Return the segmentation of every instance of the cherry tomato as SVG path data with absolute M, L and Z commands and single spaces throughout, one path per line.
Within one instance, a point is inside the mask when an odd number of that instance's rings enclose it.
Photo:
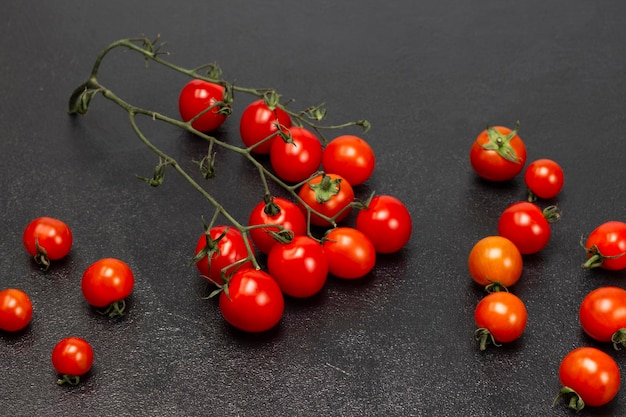
M 228 283 L 228 290 L 220 292 L 219 304 L 220 310 L 225 320 L 233 326 L 247 332 L 261 332 L 269 330 L 278 324 L 284 312 L 284 299 L 278 284 L 270 275 L 263 271 L 250 268 L 243 268 L 235 272 Z
M 275 279 L 284 293 L 292 297 L 303 298 L 315 295 L 322 289 L 326 281 L 328 273 L 328 262 L 323 248 L 321 244 L 309 236 L 295 236 L 291 242 L 277 244 L 272 247 L 267 260 L 268 273 Z
M 608 270 L 614 270 L 614 271 L 626 269 L 626 229 L 626 223 L 619 221 L 610 221 L 602 224 L 592 231 L 586 240 L 585 247 L 587 251 L 588 260 L 583 266 L 588 269 L 599 267 Z
M 374 245 L 377 253 L 387 254 L 396 252 L 403 248 L 409 240 L 412 232 L 412 218 L 406 206 L 398 199 L 394 197 L 386 195 L 379 195 L 373 197 L 365 209 L 360 210 L 356 218 L 356 229 L 364 233 Z
M 550 224 L 548 220 L 552 212 L 548 209 L 544 212 L 539 207 L 532 203 L 528 202 L 517 202 L 506 208 L 501 215 L 498 222 L 498 234 L 512 241 L 517 247 L 522 255 L 533 254 L 539 252 L 548 244 L 551 234 Z
M 112 258 L 104 258 L 95 262 L 88 267 L 83 274 L 81 284 L 82 293 L 87 302 L 91 305 L 98 308 L 107 308 L 105 313 L 112 317 L 123 315 L 125 306 L 125 300 L 132 292 L 134 285 L 134 276 L 132 271 L 128 264 L 118 259 Z
M 503 291 L 489 293 L 479 302 L 475 310 L 474 316 L 476 324 L 478 328 L 475 333 L 475 337 L 480 341 L 480 350 L 485 350 L 488 343 L 492 343 L 497 346 L 501 343 L 509 343 L 519 338 L 524 332 L 527 322 L 527 311 L 525 306 L 521 299 L 511 293 Z
M 329 268 L 329 273 L 337 277 L 345 279 L 354 279 L 364 277 L 374 268 L 376 260 L 376 252 L 373 244 L 366 235 L 356 229 L 348 227 L 338 227 L 330 230 L 325 236 L 323 246 L 327 257 Z
M 32 303 L 28 295 L 19 289 L 10 288 L 0 291 L 0 330 L 11 332 L 22 330 L 30 323 L 33 312 Z
M 351 135 L 342 135 L 330 141 L 323 151 L 322 162 L 323 170 L 327 173 L 338 174 L 344 178 L 353 186 L 364 183 L 372 175 L 375 165 L 375 156 L 373 150 L 366 141 L 359 137 Z
M 618 287 L 610 286 L 604 286 L 596 289 L 587 294 L 584 298 L 579 309 L 579 317 L 580 323 L 585 333 L 594 339 L 603 342 L 613 342 L 616 349 L 626 345 L 626 290 Z
M 29 254 L 35 258 L 36 262 L 42 265 L 46 270 L 50 264 L 50 261 L 58 260 L 66 256 L 70 251 L 72 246 L 73 240 L 72 232 L 69 226 L 63 221 L 49 217 L 40 217 L 31 221 L 24 230 L 23 237 L 23 244 Z
M 92 368 L 94 357 L 93 349 L 89 342 L 82 338 L 76 337 L 69 337 L 63 339 L 55 345 L 52 351 L 52 356 L 51 358 L 54 369 L 64 377 L 56 382 L 59 384 L 69 383 L 73 385 L 77 384 L 80 380 L 80 376 L 85 374 Z
M 513 131 L 509 128 L 500 126 L 488 127 L 478 135 L 470 150 L 470 161 L 473 168 L 478 175 L 483 178 L 490 181 L 504 181 L 512 179 L 521 172 L 525 164 L 527 156 L 526 148 L 524 143 L 518 135 L 518 126 Z
M 269 154 L 273 140 L 279 130 L 279 126 L 282 128 L 290 128 L 292 124 L 289 114 L 281 108 L 277 107 L 271 110 L 262 98 L 248 105 L 242 114 L 240 121 L 240 134 L 242 141 L 246 147 L 251 147 L 262 141 L 259 145 L 253 147 L 251 151 L 257 154 Z
M 473 280 L 480 285 L 491 288 L 501 286 L 507 288 L 515 284 L 521 276 L 523 263 L 522 256 L 516 245 L 508 239 L 501 236 L 487 236 L 478 241 L 471 250 L 468 259 L 468 264 L 469 272 Z
M 318 138 L 310 131 L 302 127 L 292 127 L 288 129 L 292 140 L 289 144 L 280 138 L 276 138 L 272 143 L 270 151 L 270 163 L 277 176 L 283 180 L 289 182 L 297 183 L 305 180 L 315 173 L 319 168 L 322 158 L 322 145 Z
M 221 106 L 217 103 L 224 102 L 224 94 L 225 90 L 223 86 L 198 79 L 194 79 L 187 83 L 182 89 L 179 96 L 179 110 L 181 117 L 184 122 L 188 122 L 206 109 L 212 106 L 212 108 L 201 115 L 192 123 L 192 127 L 201 132 L 209 132 L 214 130 L 221 126 L 226 119 L 230 109 L 227 105 Z
M 249 226 L 278 225 L 291 232 L 293 236 L 304 235 L 307 233 L 307 228 L 306 219 L 301 211 L 295 203 L 286 199 L 279 197 L 273 197 L 261 202 L 254 207 L 249 217 Z M 268 254 L 277 241 L 269 232 L 279 232 L 278 227 L 263 227 L 250 229 L 250 237 L 258 250 L 265 254 Z
M 563 386 L 555 400 L 555 402 L 562 396 L 572 396 L 569 402 L 569 407 L 579 411 L 586 405 L 593 406 L 600 406 L 608 403 L 615 397 L 619 390 L 621 377 L 619 367 L 613 358 L 604 352 L 594 347 L 579 347 L 569 352 L 563 359 L 559 368 L 559 378 Z
M 224 283 L 222 276 L 222 272 L 226 275 L 231 274 L 236 269 L 237 265 L 248 267 L 252 267 L 252 263 L 249 260 L 240 265 L 241 261 L 249 257 L 245 242 L 241 232 L 233 227 L 224 225 L 211 227 L 208 234 L 202 234 L 197 243 L 195 251 L 196 255 L 194 259 L 197 269 L 209 282 L 220 285 Z
M 320 174 L 303 185 L 299 191 L 299 196 L 309 208 L 320 214 L 334 219 L 335 223 L 339 223 L 347 217 L 351 210 L 350 203 L 354 202 L 354 192 L 352 186 L 341 176 L 334 174 Z M 311 224 L 318 226 L 330 226 L 329 222 L 311 211 L 310 218 Z M 303 204 L 298 205 L 305 215 L 307 215 L 307 209 Z
M 564 182 L 564 174 L 562 169 L 559 164 L 552 160 L 548 159 L 539 159 L 529 164 L 525 172 L 524 177 L 526 185 L 529 190 L 531 200 L 536 196 L 543 199 L 550 199 L 556 197 L 562 189 Z

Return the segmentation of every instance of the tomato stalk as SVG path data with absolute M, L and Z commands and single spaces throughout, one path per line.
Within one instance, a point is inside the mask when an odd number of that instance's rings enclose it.
M 495 339 L 489 330 L 485 328 L 479 328 L 475 330 L 474 335 L 475 339 L 479 342 L 479 347 L 480 351 L 484 351 L 490 343 L 497 347 L 501 346 Z
M 559 392 L 555 398 L 553 402 L 554 407 L 560 399 L 564 397 L 569 397 L 568 403 L 568 407 L 577 411 L 581 411 L 585 407 L 585 403 L 579 394 L 574 390 L 566 386 L 561 388 Z

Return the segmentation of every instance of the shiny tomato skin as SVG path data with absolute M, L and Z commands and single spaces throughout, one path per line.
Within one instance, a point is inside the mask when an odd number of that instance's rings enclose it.
M 346 279 L 354 279 L 361 278 L 368 274 L 374 267 L 376 262 L 376 252 L 373 244 L 366 235 L 356 229 L 349 227 L 336 227 L 328 232 L 324 238 L 323 248 L 328 260 L 329 273 L 339 278 Z
M 611 342 L 614 334 L 621 329 L 626 329 L 626 290 L 618 287 L 610 286 L 606 286 L 597 288 L 586 295 L 581 303 L 579 310 L 579 319 L 581 326 L 587 335 L 596 340 L 603 342 Z
M 602 224 L 592 231 L 587 238 L 585 243 L 588 259 L 597 254 L 600 258 L 598 263 L 593 264 L 604 269 L 616 271 L 626 269 L 626 223 L 619 221 L 609 221 Z
M 498 221 L 498 234 L 512 241 L 518 248 L 522 255 L 534 254 L 542 250 L 548 244 L 551 234 L 550 224 L 539 207 L 532 203 L 528 202 L 517 202 L 506 208 L 501 215 Z
M 549 159 L 541 159 L 533 161 L 529 164 L 525 172 L 524 177 L 526 185 L 531 193 L 540 198 L 545 199 L 550 199 L 556 197 L 560 192 L 564 184 L 564 174 L 560 165 L 554 161 Z
M 493 181 L 497 182 L 510 180 L 519 174 L 524 167 L 527 157 L 526 147 L 523 141 L 516 133 L 510 141 L 509 144 L 517 158 L 516 162 L 506 159 L 495 150 L 490 149 L 486 149 L 482 146 L 490 142 L 488 129 L 494 129 L 499 132 L 504 136 L 511 134 L 513 130 L 507 127 L 501 126 L 495 126 L 484 130 L 479 134 L 470 149 L 470 161 L 474 170 L 480 177 L 489 181 Z
M 319 169 L 322 158 L 322 144 L 316 135 L 305 128 L 296 126 L 287 129 L 290 133 L 293 142 L 289 143 L 285 142 L 282 138 L 275 138 L 270 149 L 270 163 L 272 168 L 278 177 L 285 181 L 293 183 L 298 183 L 305 180 L 315 173 Z
M 500 291 L 487 294 L 477 305 L 474 315 L 476 325 L 480 328 L 487 329 L 491 334 L 496 342 L 501 343 L 509 343 L 519 338 L 524 332 L 527 322 L 527 311 L 523 302 L 515 295 L 509 292 Z
M 198 79 L 195 79 L 188 82 L 182 89 L 179 96 L 179 112 L 183 121 L 187 122 L 209 107 L 224 100 L 224 94 L 225 90 L 223 86 Z M 217 106 L 206 112 L 192 123 L 192 127 L 201 132 L 210 132 L 215 130 L 223 124 L 228 116 L 219 113 L 219 109 Z
M 320 174 L 309 181 L 300 188 L 298 195 L 309 207 L 317 212 L 330 218 L 337 216 L 334 223 L 339 223 L 345 219 L 351 211 L 351 207 L 347 207 L 354 201 L 354 191 L 351 185 L 342 177 L 336 174 Z M 311 224 L 323 227 L 327 227 L 331 225 L 328 221 L 314 213 L 311 213 L 310 220 Z M 322 201 L 318 201 L 318 194 L 323 194 L 329 192 L 330 197 Z M 302 204 L 298 204 L 306 218 L 307 212 L 306 208 Z M 328 187 L 327 191 L 320 190 L 316 190 L 316 187 Z
M 95 262 L 88 267 L 83 274 L 81 282 L 81 289 L 84 297 L 89 304 L 95 307 L 106 307 L 114 303 L 125 299 L 131 294 L 134 286 L 134 275 L 128 264 L 116 258 L 104 258 Z
M 322 163 L 323 170 L 327 173 L 332 173 L 340 175 L 344 178 L 353 186 L 360 185 L 369 179 L 373 172 L 375 167 L 375 155 L 373 150 L 369 144 L 361 138 L 353 135 L 342 135 L 330 141 L 323 150 Z
M 296 204 L 291 201 L 281 197 L 273 197 L 273 202 L 279 209 L 279 213 L 274 215 L 266 213 L 266 202 L 262 201 L 253 208 L 249 217 L 249 226 L 275 224 L 281 225 L 285 229 L 290 230 L 294 236 L 305 235 L 307 231 L 306 219 L 301 211 Z M 267 232 L 279 232 L 278 227 L 251 228 L 249 234 L 257 249 L 264 254 L 268 254 L 272 248 L 278 241 Z
M 13 288 L 8 288 L 0 291 L 0 330 L 11 332 L 15 332 L 24 329 L 30 323 L 33 313 L 32 303 L 28 295 L 21 290 Z
M 224 232 L 225 234 L 219 241 L 217 245 L 218 250 L 212 254 L 209 268 L 209 262 L 206 255 L 195 264 L 201 275 L 205 277 L 209 282 L 220 285 L 224 283 L 221 277 L 222 270 L 225 270 L 226 274 L 233 272 L 233 264 L 249 256 L 243 236 L 236 228 L 224 225 L 213 226 L 209 231 L 209 236 L 216 241 Z M 206 237 L 203 233 L 198 240 L 196 245 L 195 254 L 198 255 L 206 246 Z M 252 267 L 252 262 L 246 261 L 240 267 Z
M 397 198 L 387 195 L 379 195 L 373 197 L 365 209 L 360 210 L 356 218 L 355 227 L 366 235 L 374 245 L 376 252 L 383 254 L 388 254 L 396 252 L 403 248 L 409 241 L 412 233 L 412 217 L 406 206 Z
M 79 376 L 83 375 L 89 371 L 93 365 L 94 355 L 93 349 L 89 342 L 82 338 L 76 337 L 69 337 L 63 339 L 57 343 L 53 349 L 51 358 L 54 369 L 60 374 L 71 376 Z
M 268 272 L 276 281 L 285 295 L 300 298 L 310 297 L 318 293 L 323 287 L 327 279 L 328 271 L 328 262 L 322 245 L 314 239 L 308 236 L 295 236 L 291 242 L 275 244 L 269 254 L 267 261 Z
M 249 104 L 242 114 L 240 121 L 240 134 L 242 141 L 246 147 L 250 147 L 273 135 L 274 137 L 266 140 L 262 143 L 252 148 L 251 152 L 266 155 L 270 153 L 271 146 L 278 130 L 278 126 L 289 128 L 292 126 L 291 118 L 289 114 L 281 108 L 277 107 L 272 111 L 262 98 Z
M 50 260 L 57 260 L 63 258 L 70 252 L 73 241 L 73 236 L 70 227 L 64 222 L 58 219 L 49 217 L 40 217 L 31 221 L 27 226 L 24 231 L 22 240 L 25 248 L 32 257 L 38 254 L 37 244 L 45 250 L 45 256 Z
M 257 333 L 269 330 L 277 325 L 281 319 L 284 311 L 284 297 L 278 284 L 267 272 L 250 268 L 243 268 L 235 272 L 228 284 L 228 292 L 221 292 L 219 298 L 219 307 L 224 319 L 234 327 L 246 332 Z
M 478 241 L 472 248 L 468 257 L 468 269 L 473 280 L 478 284 L 482 286 L 486 286 L 497 283 L 507 288 L 515 284 L 521 276 L 523 267 L 523 261 L 522 256 L 515 244 L 508 239 L 501 236 L 487 236 Z

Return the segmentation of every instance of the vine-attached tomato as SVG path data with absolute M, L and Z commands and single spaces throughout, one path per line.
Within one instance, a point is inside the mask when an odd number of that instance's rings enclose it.
M 322 289 L 326 281 L 328 273 L 328 262 L 322 245 L 313 238 L 304 235 L 294 237 L 292 241 L 285 243 L 279 243 L 273 246 L 269 254 L 267 261 L 268 272 L 276 281 L 284 293 L 292 297 L 303 298 L 315 295 Z
M 602 406 L 611 401 L 618 393 L 621 379 L 619 367 L 613 358 L 606 353 L 594 347 L 579 347 L 569 352 L 563 359 L 559 368 L 559 378 L 563 386 L 555 399 L 555 403 L 562 397 L 569 396 L 568 406 L 580 412 L 585 405 L 594 406 Z
M 240 134 L 242 141 L 246 147 L 250 147 L 254 146 L 251 151 L 257 154 L 269 154 L 272 143 L 280 129 L 290 128 L 292 124 L 289 114 L 282 109 L 277 107 L 271 110 L 263 99 L 259 99 L 249 104 L 242 114 L 240 121 Z
M 585 332 L 592 338 L 601 342 L 613 342 L 615 348 L 626 347 L 626 290 L 618 287 L 610 286 L 606 286 L 597 288 L 586 295 L 581 303 L 579 310 L 579 318 L 581 326 Z
M 303 185 L 299 191 L 299 196 L 306 205 L 299 204 L 300 209 L 307 215 L 307 207 L 312 210 L 320 214 L 330 218 L 334 218 L 334 223 L 339 223 L 348 216 L 351 210 L 350 204 L 354 201 L 354 192 L 351 184 L 342 177 L 336 174 L 319 174 Z M 311 211 L 310 216 L 310 223 L 317 226 L 330 226 L 330 222 Z
M 509 128 L 500 126 L 488 127 L 480 133 L 474 142 L 470 150 L 470 162 L 475 172 L 481 177 L 490 181 L 504 181 L 512 179 L 521 172 L 525 164 L 527 156 L 526 148 L 524 143 L 518 135 L 519 125 L 513 131 Z
M 585 245 L 588 259 L 583 266 L 587 269 L 598 267 L 608 270 L 616 271 L 626 269 L 626 223 L 619 221 L 609 221 L 602 224 L 592 231 L 586 240 Z
M 289 200 L 279 197 L 268 197 L 254 207 L 249 217 L 249 226 L 280 225 L 284 230 L 294 236 L 305 235 L 307 231 L 306 219 L 301 211 L 296 204 Z M 249 230 L 250 237 L 258 250 L 265 254 L 269 253 L 273 246 L 277 243 L 277 239 L 270 233 L 282 233 L 276 226 L 269 227 L 256 227 Z
M 403 248 L 409 240 L 412 232 L 412 218 L 406 206 L 398 199 L 394 197 L 386 195 L 379 195 L 373 197 L 368 203 L 366 208 L 360 210 L 356 218 L 355 227 L 366 235 L 374 245 L 377 253 L 387 254 L 396 252 Z
M 327 173 L 337 174 L 343 177 L 353 186 L 364 183 L 372 175 L 375 165 L 375 156 L 373 150 L 367 142 L 359 137 L 351 135 L 342 135 L 330 141 L 324 149 L 322 159 L 323 170 Z
M 190 121 L 203 112 L 205 112 L 192 122 L 192 127 L 201 132 L 209 132 L 215 130 L 223 124 L 230 112 L 230 107 L 224 103 L 225 90 L 223 86 L 198 79 L 194 79 L 187 83 L 182 89 L 179 96 L 179 110 L 181 117 L 184 122 Z
M 297 183 L 305 180 L 315 173 L 319 168 L 322 158 L 322 146 L 320 141 L 315 134 L 305 128 L 296 126 L 284 130 L 288 131 L 291 141 L 287 142 L 281 137 L 277 138 L 272 143 L 270 151 L 270 163 L 277 176 L 283 180 L 288 182 Z
M 561 190 L 564 184 L 564 174 L 560 165 L 554 161 L 549 159 L 540 159 L 534 161 L 528 165 L 524 175 L 525 182 L 529 192 L 529 197 L 532 201 L 536 197 L 544 199 L 550 199 L 556 197 Z
M 507 288 L 515 284 L 521 278 L 523 263 L 522 256 L 516 245 L 505 237 L 499 236 L 487 236 L 478 241 L 472 248 L 469 254 L 468 261 L 469 272 L 472 278 L 476 283 L 489 289 L 494 288 L 503 287 Z
M 509 343 L 519 338 L 524 332 L 527 322 L 527 311 L 525 306 L 521 299 L 512 293 L 503 291 L 499 291 L 490 293 L 479 302 L 475 310 L 474 316 L 477 327 L 475 334 L 476 339 L 479 340 L 480 350 L 485 350 L 487 345 L 492 342 L 497 347 L 502 343 Z
M 67 337 L 58 342 L 53 349 L 51 358 L 54 369 L 63 377 L 56 382 L 61 385 L 67 383 L 74 385 L 78 384 L 81 376 L 87 373 L 93 365 L 94 355 L 93 349 L 89 342 L 82 338 L 76 337 Z
M 366 235 L 356 229 L 349 227 L 337 227 L 328 231 L 323 240 L 323 246 L 328 262 L 329 272 L 334 276 L 345 279 L 354 279 L 363 277 L 369 273 L 374 267 L 376 262 L 376 252 L 373 244 Z
M 250 268 L 242 268 L 235 272 L 227 284 L 227 289 L 220 293 L 219 304 L 220 310 L 225 320 L 233 326 L 247 332 L 261 332 L 269 330 L 278 324 L 284 312 L 284 299 L 280 288 L 276 281 L 266 272 Z
M 28 295 L 21 290 L 13 288 L 8 288 L 0 291 L 0 330 L 11 332 L 22 330 L 30 323 L 33 312 L 32 303 Z
M 243 236 L 236 228 L 224 225 L 211 227 L 208 232 L 201 235 L 196 245 L 194 261 L 199 272 L 207 281 L 219 285 L 224 283 L 222 275 L 226 276 L 233 273 L 238 266 L 243 267 L 252 267 L 251 260 L 242 261 L 250 256 Z
M 558 219 L 558 215 L 555 210 L 554 205 L 542 210 L 535 204 L 528 202 L 517 202 L 506 208 L 501 215 L 498 222 L 498 234 L 512 241 L 517 247 L 522 255 L 533 254 L 538 252 L 544 248 L 549 242 L 551 234 L 550 222 Z
M 116 258 L 104 258 L 95 262 L 88 267 L 83 274 L 81 284 L 82 293 L 87 302 L 91 305 L 97 308 L 106 308 L 105 313 L 112 317 L 123 315 L 125 307 L 125 300 L 132 292 L 134 285 L 134 275 L 128 264 Z
M 49 217 L 40 217 L 31 221 L 24 230 L 23 237 L 23 243 L 26 250 L 34 258 L 37 263 L 42 265 L 44 269 L 47 269 L 52 261 L 60 259 L 64 257 L 70 252 L 73 241 L 73 236 L 70 228 L 64 221 Z

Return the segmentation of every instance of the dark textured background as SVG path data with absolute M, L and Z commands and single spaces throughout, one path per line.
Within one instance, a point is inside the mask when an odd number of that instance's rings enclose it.
M 584 337 L 577 321 L 578 304 L 588 291 L 603 284 L 624 285 L 624 272 L 583 271 L 579 239 L 605 220 L 626 220 L 624 181 L 626 65 L 626 7 L 619 1 L 339 1 L 294 2 L 194 1 L 54 1 L 5 2 L 0 19 L 0 192 L 0 287 L 19 286 L 31 295 L 35 312 L 31 326 L 19 335 L 0 333 L 0 395 L 3 415 L 444 416 L 569 416 L 564 406 L 550 407 L 559 386 L 557 370 L 561 358 L 573 347 L 596 345 L 614 355 L 624 370 L 626 355 Z M 302 107 L 326 101 L 330 123 L 365 118 L 374 126 L 365 137 L 377 153 L 377 171 L 359 194 L 374 190 L 399 197 L 409 206 L 415 222 L 412 241 L 400 254 L 381 257 L 374 273 L 357 283 L 331 279 L 321 296 L 305 301 L 289 300 L 280 326 L 266 335 L 246 336 L 224 324 L 214 301 L 202 298 L 210 291 L 188 263 L 201 229 L 200 217 L 213 212 L 203 198 L 172 172 L 156 190 L 134 179 L 135 174 L 150 175 L 156 160 L 132 133 L 123 110 L 98 96 L 84 119 L 66 115 L 69 93 L 87 77 L 96 54 L 114 39 L 161 34 L 172 61 L 189 68 L 212 61 L 221 64 L 225 78 L 247 87 L 274 87 Z M 521 177 L 500 186 L 477 180 L 468 162 L 469 146 L 486 124 L 512 125 L 519 119 L 530 160 L 546 156 L 562 163 L 567 185 L 556 201 L 563 214 L 545 251 L 525 258 L 523 278 L 512 290 L 526 302 L 530 318 L 525 335 L 510 346 L 479 352 L 473 337 L 473 309 L 483 294 L 469 279 L 466 258 L 475 241 L 496 231 L 497 217 L 506 206 L 526 196 Z M 177 95 L 186 78 L 152 64 L 146 69 L 138 56 L 119 50 L 106 61 L 99 79 L 132 103 L 176 116 Z M 136 284 L 125 319 L 113 322 L 97 315 L 85 303 L 78 287 L 83 270 L 92 262 L 108 255 L 126 260 L 135 270 Z M 74 230 L 75 242 L 70 256 L 43 274 L 24 251 L 20 236 L 27 222 L 43 214 L 64 219 Z M 209 188 L 241 220 L 263 194 L 254 170 L 241 158 L 221 152 L 218 178 Z M 91 340 L 96 353 L 94 369 L 78 388 L 58 387 L 49 356 L 56 341 L 71 334 Z M 175 129 L 144 122 L 151 138 L 188 167 L 205 153 L 205 143 Z M 218 133 L 227 142 L 239 145 L 238 118 L 248 98 L 240 95 L 234 114 Z M 626 396 L 624 389 L 609 406 L 586 410 L 580 415 L 623 416 Z

